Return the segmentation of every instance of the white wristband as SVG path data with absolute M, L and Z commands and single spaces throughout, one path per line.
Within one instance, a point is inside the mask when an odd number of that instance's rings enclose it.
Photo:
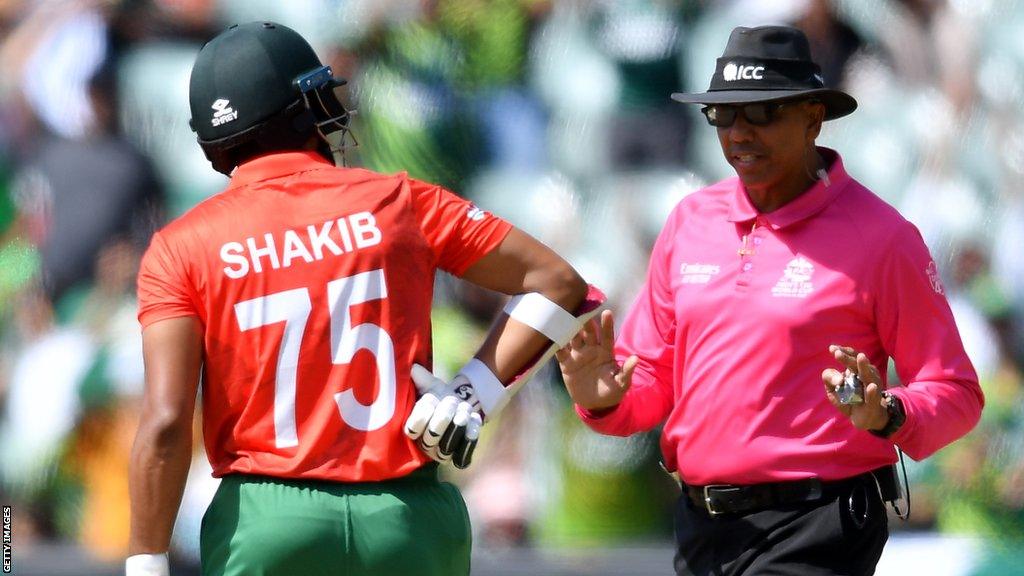
M 471 383 L 479 402 L 481 410 L 488 416 L 492 416 L 502 407 L 506 389 L 502 383 L 484 363 L 474 357 L 458 372 Z
M 575 317 L 560 306 L 539 293 L 534 292 L 515 296 L 511 299 L 504 308 L 504 312 L 514 319 L 536 330 L 561 347 L 568 343 L 570 339 L 578 333 L 582 326 Z
M 126 576 L 170 576 L 168 556 L 166 552 L 161 554 L 139 554 L 128 557 L 125 562 L 125 572 Z

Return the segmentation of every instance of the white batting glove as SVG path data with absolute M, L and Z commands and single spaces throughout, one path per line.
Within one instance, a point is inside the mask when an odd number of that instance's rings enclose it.
M 170 570 L 167 552 L 160 554 L 139 554 L 128 557 L 125 563 L 125 576 L 170 576 Z
M 431 458 L 442 463 L 450 461 L 458 468 L 468 468 L 478 441 L 483 418 L 473 385 L 466 376 L 460 373 L 448 384 L 422 366 L 414 364 L 411 375 L 420 396 L 406 422 L 405 433 L 419 445 Z

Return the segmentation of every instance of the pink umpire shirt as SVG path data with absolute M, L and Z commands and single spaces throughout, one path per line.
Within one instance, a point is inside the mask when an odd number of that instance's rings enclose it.
M 922 459 L 968 432 L 979 419 L 984 400 L 974 369 L 964 350 L 933 261 L 917 229 L 890 206 L 848 175 L 837 152 L 821 149 L 833 161 L 827 185 L 821 181 L 792 202 L 769 214 L 757 213 L 738 178 L 727 179 L 688 196 L 673 210 L 653 249 L 646 282 L 624 321 L 615 348 L 620 363 L 633 353 L 640 358 L 629 391 L 620 405 L 604 415 L 576 409 L 588 426 L 605 434 L 626 435 L 664 424 L 661 443 L 667 466 L 690 485 L 763 483 L 816 476 L 829 480 L 849 477 L 895 462 L 894 442 L 915 459 Z M 857 429 L 827 401 L 820 374 L 827 367 L 841 368 L 827 349 L 832 343 L 851 346 L 867 355 L 884 376 L 891 356 L 903 386 L 892 390 L 906 405 L 907 423 L 888 441 Z

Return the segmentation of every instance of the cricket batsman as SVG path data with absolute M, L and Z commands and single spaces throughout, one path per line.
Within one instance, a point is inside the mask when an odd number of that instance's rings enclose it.
M 127 576 L 169 575 L 167 553 L 188 470 L 193 441 L 191 423 L 199 391 L 205 448 L 220 486 L 201 524 L 201 559 L 203 575 L 466 575 L 470 568 L 470 529 L 466 505 L 455 487 L 437 480 L 438 460 L 468 466 L 483 423 L 594 314 L 601 299 L 562 258 L 536 240 L 441 187 L 410 178 L 343 166 L 349 115 L 333 91 L 342 84 L 298 33 L 274 22 L 257 22 L 232 26 L 201 47 L 190 78 L 191 126 L 214 169 L 231 177 L 228 186 L 155 234 L 138 273 L 139 320 L 142 325 L 146 383 L 143 409 L 130 463 L 131 529 Z M 448 383 L 432 376 L 430 311 L 435 273 L 438 269 L 513 297 L 474 358 Z

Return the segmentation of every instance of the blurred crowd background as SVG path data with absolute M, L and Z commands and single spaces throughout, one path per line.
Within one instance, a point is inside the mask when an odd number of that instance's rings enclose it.
M 1011 574 L 1024 560 L 1024 130 L 1024 3 L 1010 0 L 0 0 L 0 501 L 14 506 L 16 557 L 57 541 L 114 562 L 126 553 L 128 530 L 127 463 L 143 386 L 141 340 L 135 316 L 134 274 L 151 232 L 227 183 L 209 167 L 188 127 L 187 85 L 191 64 L 201 44 L 230 23 L 272 19 L 297 29 L 349 84 L 340 94 L 356 114 L 352 128 L 360 145 L 347 154 L 351 164 L 438 182 L 507 219 L 554 247 L 608 294 L 621 315 L 643 279 L 650 247 L 671 207 L 690 191 L 733 174 L 697 107 L 672 103 L 671 91 L 704 91 L 732 27 L 785 22 L 804 28 L 828 84 L 845 88 L 860 101 L 857 113 L 827 125 L 819 143 L 840 150 L 850 173 L 917 223 L 935 256 L 964 341 L 988 398 L 982 422 L 968 437 L 923 463 L 907 462 L 914 507 L 910 522 L 892 522 L 893 531 L 976 537 L 985 551 L 966 570 L 971 573 Z M 491 550 L 537 548 L 595 549 L 671 541 L 671 507 L 679 488 L 658 466 L 657 432 L 621 439 L 598 436 L 579 424 L 552 369 L 489 427 L 473 469 L 450 477 L 462 486 L 471 511 L 477 547 Z M 435 354 L 441 371 L 455 371 L 472 353 L 502 302 L 497 296 L 441 276 L 434 312 Z M 182 567 L 196 566 L 199 521 L 216 484 L 199 444 L 175 535 L 175 561 Z

